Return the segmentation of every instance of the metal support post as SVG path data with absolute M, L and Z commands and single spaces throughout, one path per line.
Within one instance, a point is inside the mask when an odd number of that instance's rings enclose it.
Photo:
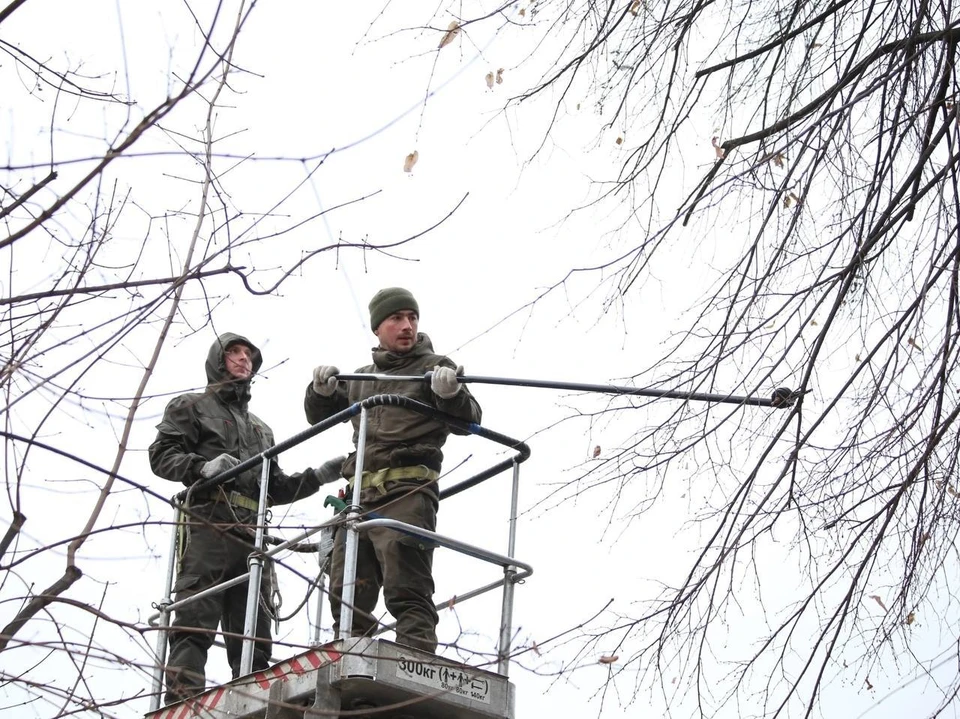
M 178 537 L 184 517 L 182 510 L 176 506 L 168 556 L 168 564 L 164 599 L 155 607 L 160 610 L 156 648 L 157 665 L 154 667 L 150 711 L 159 709 L 163 690 L 164 668 L 166 664 L 168 645 L 168 630 L 171 624 L 170 610 L 168 608 L 172 602 L 172 589 L 178 554 Z
M 360 519 L 360 500 L 367 429 L 367 421 L 368 409 L 361 407 L 352 498 L 347 510 L 346 522 L 343 527 L 346 531 L 339 625 L 336 639 L 350 638 L 352 633 L 359 536 L 357 525 Z M 333 582 L 331 577 L 331 591 Z
M 240 671 L 241 675 L 249 674 L 252 670 L 259 606 L 259 600 L 262 581 L 262 574 L 264 561 L 262 553 L 265 531 L 270 469 L 271 459 L 261 454 L 262 461 L 261 470 L 260 491 L 254 549 L 248 560 L 250 575 L 248 586 L 244 632 Z
M 512 620 L 516 571 L 515 566 L 504 567 L 504 579 L 500 634 L 498 652 L 498 673 L 504 676 L 508 676 L 512 634 Z M 508 543 L 507 555 L 511 557 L 515 556 L 517 525 L 519 483 L 519 463 L 514 462 L 509 522 Z
M 324 597 L 324 575 L 320 572 L 316 586 L 317 592 L 317 606 L 315 616 L 315 621 L 312 634 L 311 646 L 320 646 L 320 638 Z

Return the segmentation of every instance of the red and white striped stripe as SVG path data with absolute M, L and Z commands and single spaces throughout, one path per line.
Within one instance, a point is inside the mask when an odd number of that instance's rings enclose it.
M 201 716 L 216 708 L 227 691 L 225 687 L 219 687 L 206 693 L 163 708 L 149 715 L 150 719 L 187 719 L 191 717 Z
M 265 670 L 253 674 L 254 684 L 244 682 L 247 693 L 256 692 L 258 687 L 265 694 L 276 681 L 288 681 L 290 676 L 301 676 L 340 659 L 340 653 L 330 648 L 318 648 L 292 658 Z M 209 717 L 221 702 L 231 685 L 225 685 L 179 703 L 168 706 L 148 714 L 146 719 L 189 719 L 193 717 Z
M 290 675 L 300 676 L 311 670 L 314 670 L 338 660 L 341 655 L 332 649 L 316 649 L 282 662 L 262 672 L 255 672 L 253 677 L 257 685 L 266 691 L 274 681 L 287 681 Z M 302 662 L 309 664 L 309 668 L 305 667 Z

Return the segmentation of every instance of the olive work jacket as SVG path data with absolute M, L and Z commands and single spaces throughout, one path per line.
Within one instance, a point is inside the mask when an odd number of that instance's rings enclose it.
M 155 441 L 149 446 L 149 457 L 152 471 L 160 477 L 189 486 L 200 479 L 203 464 L 223 453 L 232 455 L 241 461 L 257 456 L 274 445 L 274 435 L 269 426 L 247 409 L 250 396 L 250 382 L 233 379 L 225 369 L 224 352 L 230 344 L 243 343 L 252 349 L 254 374 L 262 364 L 261 352 L 244 337 L 229 332 L 220 336 L 212 345 L 205 365 L 208 382 L 205 392 L 183 394 L 171 400 L 166 407 Z M 276 460 L 271 459 L 268 494 L 269 504 L 285 504 L 317 493 L 320 484 L 317 474 L 312 468 L 289 476 L 281 470 Z M 249 499 L 259 500 L 261 467 L 257 466 L 228 481 L 222 488 L 238 492 Z M 257 513 L 234 506 L 231 514 L 248 522 Z M 217 493 L 214 487 L 209 494 Z
M 401 407 L 381 405 L 367 410 L 368 421 L 363 471 L 376 471 L 388 468 L 424 465 L 439 472 L 443 458 L 442 447 L 450 433 L 467 434 L 438 420 Z M 336 392 L 330 397 L 318 395 L 310 383 L 306 389 L 304 404 L 307 421 L 314 424 L 368 397 L 385 394 L 400 395 L 416 400 L 471 423 L 481 423 L 482 409 L 465 385 L 451 399 L 443 399 L 434 394 L 426 381 L 365 381 L 339 381 Z M 417 342 L 408 353 L 394 353 L 375 346 L 372 351 L 373 364 L 357 369 L 356 373 L 371 374 L 421 375 L 439 366 L 456 369 L 455 363 L 447 357 L 435 353 L 429 337 L 419 332 Z M 356 450 L 343 463 L 342 474 L 348 478 L 354 476 L 356 465 Z M 353 440 L 355 447 L 359 437 L 360 419 L 359 414 L 352 419 L 354 430 Z M 435 484 L 430 486 L 434 495 L 439 494 Z

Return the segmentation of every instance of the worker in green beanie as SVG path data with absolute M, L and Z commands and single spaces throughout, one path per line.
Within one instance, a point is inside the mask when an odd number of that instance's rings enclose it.
M 391 380 L 339 381 L 337 366 L 319 365 L 306 389 L 304 404 L 307 420 L 313 425 L 371 396 L 386 394 L 406 396 L 471 423 L 481 423 L 481 408 L 466 386 L 457 380 L 462 371 L 450 358 L 435 353 L 430 338 L 418 331 L 419 305 L 410 291 L 395 286 L 378 291 L 369 303 L 371 329 L 379 341 L 372 351 L 373 364 L 355 371 L 362 374 L 422 375 L 432 370 L 431 384 Z M 361 483 L 361 504 L 364 510 L 435 532 L 439 492 L 437 484 L 443 458 L 442 447 L 450 432 L 464 434 L 437 419 L 394 406 L 378 406 L 370 409 Z M 396 621 L 397 642 L 432 653 L 436 650 L 438 617 L 433 603 L 432 550 L 419 539 L 384 528 L 374 528 L 360 535 L 356 578 L 352 636 L 371 635 L 378 625 L 373 614 L 382 585 L 386 607 Z M 338 637 L 344 562 L 345 530 L 338 528 L 331 563 L 330 601 L 335 631 Z M 356 451 L 343 462 L 342 475 L 353 483 L 356 466 Z M 355 445 L 359 435 L 360 415 L 353 417 Z
M 384 288 L 377 292 L 369 303 L 369 307 L 371 322 L 371 329 L 376 335 L 377 329 L 384 320 L 395 312 L 406 310 L 412 311 L 419 317 L 419 307 L 417 301 L 408 290 L 398 287 Z

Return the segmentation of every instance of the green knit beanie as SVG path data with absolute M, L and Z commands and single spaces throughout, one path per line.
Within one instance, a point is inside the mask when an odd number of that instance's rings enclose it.
M 417 301 L 408 290 L 398 287 L 384 288 L 377 292 L 369 303 L 369 307 L 371 323 L 371 330 L 375 332 L 381 323 L 392 314 L 401 310 L 413 310 L 419 315 L 419 309 Z

